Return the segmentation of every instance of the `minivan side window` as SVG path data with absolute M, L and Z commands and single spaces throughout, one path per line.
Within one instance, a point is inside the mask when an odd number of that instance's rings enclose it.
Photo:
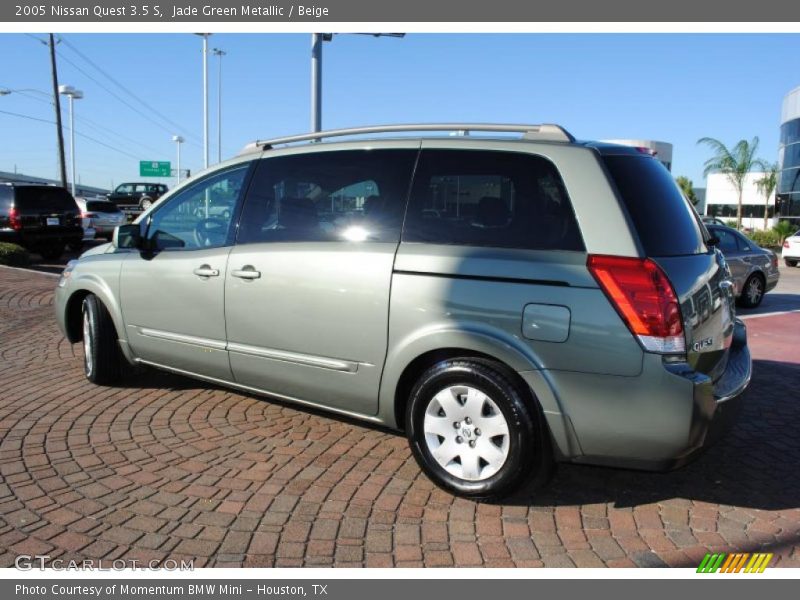
M 228 245 L 232 238 L 232 226 L 236 203 L 239 198 L 250 163 L 246 163 L 209 176 L 177 194 L 156 209 L 151 217 L 147 230 L 147 236 L 152 242 L 155 250 L 177 249 L 188 250 L 204 249 Z
M 551 249 L 583 251 L 584 247 L 572 206 L 558 171 L 550 161 L 540 156 L 505 151 L 447 150 L 423 150 L 417 167 L 403 233 L 403 242 L 528 249 Z
M 392 149 L 388 150 L 356 150 L 308 153 L 262 159 L 257 167 L 248 191 L 240 223 L 237 243 L 338 241 L 345 242 L 398 242 L 413 167 L 418 154 L 417 150 Z

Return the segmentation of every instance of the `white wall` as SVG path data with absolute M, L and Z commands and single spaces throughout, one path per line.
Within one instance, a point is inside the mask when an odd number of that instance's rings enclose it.
M 719 204 L 729 204 L 736 205 L 738 201 L 738 193 L 725 174 L 717 173 L 712 173 L 707 176 L 706 187 L 706 203 L 705 214 L 710 214 L 710 205 Z M 742 198 L 742 205 L 756 205 L 760 207 L 759 217 L 749 218 L 743 217 L 742 222 L 743 228 L 756 229 L 764 229 L 763 210 L 765 203 L 764 196 L 758 190 L 755 182 L 765 176 L 762 172 L 753 172 L 746 175 Z M 769 199 L 769 205 L 775 207 L 775 193 L 773 192 Z M 767 223 L 770 228 L 777 223 L 772 217 Z M 731 217 L 720 217 L 724 220 L 735 220 L 735 216 Z

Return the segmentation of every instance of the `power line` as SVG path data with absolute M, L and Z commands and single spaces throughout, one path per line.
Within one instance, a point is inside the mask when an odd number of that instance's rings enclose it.
M 79 50 L 68 40 L 61 36 L 61 41 L 75 53 L 96 70 L 125 93 L 131 97 L 163 121 L 188 136 L 192 136 L 184 126 L 183 127 L 169 118 L 132 92 L 129 87 L 122 84 Z
M 141 110 L 136 106 L 128 101 L 87 72 L 68 57 L 59 52 L 58 54 L 60 58 L 70 64 L 85 76 L 126 106 L 159 128 L 171 134 L 173 133 L 171 129 L 156 121 L 146 113 Z M 190 141 L 190 143 L 199 147 L 199 144 Z
M 141 158 L 127 152 L 81 132 L 75 130 L 75 135 L 83 138 L 109 149 L 134 159 L 139 160 Z M 55 124 L 55 122 L 47 119 L 44 119 L 10 111 L 0 110 L 0 113 L 16 117 L 49 124 Z
M 81 115 L 76 115 L 75 120 L 96 130 L 101 133 L 110 134 L 122 139 L 139 148 L 155 155 L 165 154 L 163 150 L 158 150 L 117 131 L 110 128 Z M 39 102 L 52 106 L 52 101 L 44 99 L 23 90 L 15 90 L 14 93 Z

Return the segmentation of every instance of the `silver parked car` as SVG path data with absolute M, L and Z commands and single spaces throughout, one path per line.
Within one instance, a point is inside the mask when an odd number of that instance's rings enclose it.
M 753 308 L 760 305 L 765 294 L 775 288 L 779 281 L 780 276 L 777 256 L 774 252 L 760 247 L 741 233 L 735 229 L 723 226 L 711 226 L 707 225 L 708 231 L 718 239 L 718 247 L 725 257 L 733 277 L 735 294 L 741 305 L 747 308 Z
M 104 199 L 100 200 L 87 198 L 78 197 L 74 199 L 81 211 L 82 218 L 88 220 L 90 225 L 95 231 L 95 237 L 111 240 L 115 228 L 126 223 L 127 219 L 125 214 L 116 204 Z
M 733 283 L 723 257 L 665 168 L 654 158 L 627 147 L 577 141 L 561 127 L 550 125 L 437 124 L 349 129 L 254 142 L 238 157 L 200 174 L 171 191 L 132 224 L 118 228 L 111 244 L 95 248 L 67 266 L 56 290 L 56 317 L 70 342 L 83 341 L 85 374 L 95 384 L 114 385 L 124 364 L 148 365 L 234 388 L 325 409 L 404 431 L 418 463 L 433 481 L 452 492 L 477 499 L 507 495 L 527 481 L 543 481 L 553 462 L 566 461 L 656 469 L 680 466 L 711 441 L 731 418 L 750 379 L 751 363 L 744 324 L 735 318 Z M 412 132 L 482 132 L 454 137 Z M 396 140 L 369 135 L 402 132 Z

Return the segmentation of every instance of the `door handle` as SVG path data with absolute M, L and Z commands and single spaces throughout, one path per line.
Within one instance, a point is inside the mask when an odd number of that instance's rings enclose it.
M 253 266 L 247 265 L 240 269 L 231 271 L 231 275 L 238 278 L 250 280 L 259 279 L 261 276 L 261 272 L 256 270 Z
M 220 274 L 218 269 L 212 269 L 209 265 L 205 264 L 193 270 L 193 273 L 198 276 L 206 278 L 211 277 L 216 277 Z

